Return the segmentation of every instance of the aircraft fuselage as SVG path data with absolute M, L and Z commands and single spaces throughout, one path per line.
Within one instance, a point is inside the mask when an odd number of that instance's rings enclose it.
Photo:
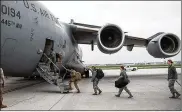
M 46 39 L 53 40 L 53 48 L 56 53 L 62 53 L 62 64 L 67 67 L 73 68 L 79 72 L 83 72 L 84 66 L 81 61 L 82 55 L 81 50 L 76 42 L 72 36 L 71 28 L 70 28 L 69 24 L 59 22 L 57 18 L 46 8 L 38 2 L 29 1 L 23 0 L 25 1 L 2 1 L 1 4 L 1 65 L 4 70 L 5 75 L 16 76 L 27 76 L 31 75 L 34 71 L 42 56 L 43 55 L 36 52 L 40 49 L 44 50 L 45 48 Z M 60 65 L 60 69 L 63 70 L 63 69 Z

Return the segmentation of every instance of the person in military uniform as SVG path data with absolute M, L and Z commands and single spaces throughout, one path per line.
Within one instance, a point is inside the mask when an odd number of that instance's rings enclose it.
M 49 56 L 51 60 L 53 63 L 51 63 L 50 61 L 50 68 L 52 72 L 56 73 L 55 66 L 54 68 L 53 62 L 55 65 L 56 63 L 56 54 L 53 50 L 54 49 L 50 49 L 52 50 L 50 55 L 51 56 Z
M 93 95 L 97 95 L 97 91 L 100 92 L 98 94 L 101 94 L 102 92 L 100 88 L 98 87 L 99 79 L 96 77 L 97 73 L 97 69 L 93 66 L 92 65 L 92 69 L 90 69 L 92 73 L 92 77 L 91 82 L 93 82 L 93 87 L 94 91 Z
M 62 54 L 58 53 L 56 53 L 57 62 L 60 62 L 61 64 L 62 60 Z
M 3 102 L 2 89 L 3 87 L 4 89 L 5 81 L 3 70 L 4 69 L 0 68 L 0 85 L 1 83 L 0 88 L 0 108 L 4 108 L 8 107 L 1 102 Z
M 80 90 L 78 86 L 78 81 L 82 80 L 81 79 L 81 74 L 80 73 L 75 71 L 75 70 L 72 69 L 67 71 L 72 72 L 70 73 L 71 77 L 71 78 L 69 82 L 69 86 L 72 91 L 73 87 L 72 89 L 72 84 L 73 82 L 76 89 L 77 89 L 77 93 L 80 93 Z
M 177 93 L 177 91 L 174 87 L 175 82 L 178 78 L 178 73 L 177 75 L 176 69 L 173 64 L 173 61 L 172 60 L 168 60 L 167 62 L 169 66 L 168 67 L 168 82 L 169 80 L 168 86 L 170 90 L 170 91 L 172 94 L 172 96 L 168 98 L 179 98 L 180 95 L 178 91 Z M 176 97 L 175 95 L 176 93 Z
M 126 85 L 125 87 L 119 88 L 119 91 L 117 95 L 114 96 L 119 97 L 120 97 L 121 93 L 122 93 L 123 89 L 129 94 L 129 97 L 127 98 L 132 98 L 133 96 L 127 87 Z M 121 70 L 120 77 L 121 77 L 125 80 L 128 80 L 130 82 L 126 73 L 124 66 L 121 66 L 120 69 Z
M 62 63 L 62 55 L 60 53 L 56 53 L 56 63 L 55 63 L 58 68 L 61 68 L 63 66 Z M 58 73 L 59 71 L 57 68 L 56 72 Z M 64 75 L 63 73 L 62 75 Z M 60 73 L 60 75 L 61 75 L 61 74 Z

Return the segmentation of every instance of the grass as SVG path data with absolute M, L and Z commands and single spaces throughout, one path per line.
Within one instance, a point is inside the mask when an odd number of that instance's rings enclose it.
M 137 65 L 135 66 L 130 66 L 133 67 L 137 67 L 139 69 L 151 69 L 164 68 L 168 68 L 168 65 Z M 118 66 L 116 65 L 114 66 L 95 66 L 96 68 L 100 68 L 104 70 L 113 69 L 120 69 L 120 68 L 119 64 Z M 175 65 L 176 68 L 181 68 L 181 65 L 177 64 L 179 65 Z M 88 67 L 91 68 L 91 66 Z

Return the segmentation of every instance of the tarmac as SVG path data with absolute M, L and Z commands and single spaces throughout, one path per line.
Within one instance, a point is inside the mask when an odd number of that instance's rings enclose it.
M 139 70 L 132 72 L 127 72 L 129 76 L 131 83 L 127 85 L 134 97 L 128 100 L 128 95 L 124 90 L 120 97 L 115 97 L 115 94 L 117 94 L 118 90 L 114 85 L 114 83 L 118 76 L 119 75 L 117 70 L 110 70 L 112 71 L 104 70 L 105 76 L 100 82 L 99 85 L 103 92 L 99 95 L 93 95 L 93 85 L 90 78 L 87 79 L 83 78 L 78 84 L 82 93 L 76 93 L 75 89 L 69 93 L 65 94 L 60 94 L 59 88 L 44 81 L 40 80 L 30 81 L 32 80 L 26 80 L 17 78 L 8 78 L 9 82 L 6 85 L 5 89 L 7 92 L 3 93 L 4 103 L 9 107 L 1 110 L 181 110 L 181 98 L 177 99 L 170 99 L 171 94 L 168 87 L 168 82 L 165 78 L 167 77 L 166 70 L 162 69 L 144 69 L 146 70 Z M 175 82 L 175 87 L 181 94 L 181 87 Z M 179 76 L 178 82 L 182 83 L 181 82 L 181 70 L 177 69 Z M 13 86 L 14 90 L 10 91 L 12 88 L 13 82 L 18 87 Z M 158 71 L 158 75 L 156 71 L 156 70 Z M 25 83 L 21 82 L 27 82 Z

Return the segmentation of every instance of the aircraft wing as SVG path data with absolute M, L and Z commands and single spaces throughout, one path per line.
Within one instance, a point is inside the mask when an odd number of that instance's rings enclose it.
M 71 20 L 70 24 L 72 29 L 72 33 L 74 38 L 77 42 L 79 44 L 91 44 L 92 46 L 92 51 L 93 49 L 93 45 L 96 44 L 101 52 L 108 54 L 110 54 L 118 52 L 122 47 L 122 46 L 126 46 L 128 51 L 132 51 L 133 47 L 145 47 L 149 53 L 151 55 L 156 58 L 164 58 L 171 57 L 176 55 L 180 52 L 181 44 L 179 37 L 174 34 L 171 33 L 159 32 L 150 37 L 146 38 L 147 39 L 134 36 L 127 35 L 127 32 L 124 32 L 119 26 L 112 24 L 107 24 L 103 26 L 89 25 L 90 24 L 77 23 L 72 20 Z
M 92 44 L 93 41 L 95 45 L 96 43 L 97 45 L 97 39 L 99 31 L 102 27 L 100 26 L 86 24 L 80 23 L 77 23 L 73 22 L 69 24 L 73 25 L 74 29 L 73 31 L 73 35 L 78 44 Z M 147 45 L 148 41 L 147 39 L 137 37 L 126 35 L 127 32 L 123 32 L 125 33 L 125 39 L 124 46 L 132 46 L 134 45 L 136 47 L 145 47 Z
M 99 29 L 101 28 L 100 26 L 88 25 L 89 24 L 75 23 L 71 23 L 71 24 L 73 28 L 73 35 L 78 44 L 91 44 L 93 41 L 95 45 L 96 43 L 96 41 Z

